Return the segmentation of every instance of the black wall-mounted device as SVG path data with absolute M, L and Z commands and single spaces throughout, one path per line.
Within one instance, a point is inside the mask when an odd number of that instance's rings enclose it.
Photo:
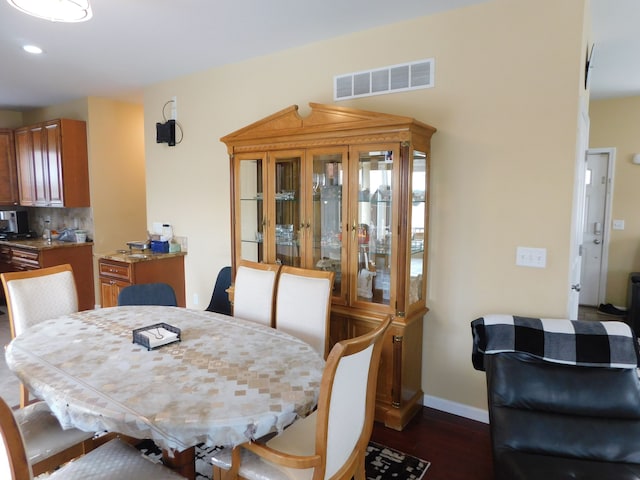
M 171 119 L 164 123 L 156 123 L 156 139 L 157 143 L 168 143 L 169 146 L 176 146 L 175 135 L 175 120 Z

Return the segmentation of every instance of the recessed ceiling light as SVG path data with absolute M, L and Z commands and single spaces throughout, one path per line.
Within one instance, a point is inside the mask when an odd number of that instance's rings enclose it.
M 44 51 L 41 48 L 34 45 L 24 45 L 23 48 L 26 52 L 34 54 L 40 54 Z
M 16 8 L 24 13 L 40 18 L 57 22 L 81 22 L 89 20 L 92 16 L 92 12 L 89 0 L 7 0 L 9 4 Z

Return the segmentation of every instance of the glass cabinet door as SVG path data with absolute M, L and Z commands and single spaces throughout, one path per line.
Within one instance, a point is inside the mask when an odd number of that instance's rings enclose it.
M 354 301 L 385 306 L 395 306 L 395 268 L 396 260 L 397 224 L 398 220 L 394 215 L 394 196 L 399 188 L 397 170 L 399 163 L 399 155 L 398 144 L 367 146 L 367 150 L 357 149 L 357 183 L 358 194 L 357 211 L 352 211 L 352 247 L 350 251 L 350 265 L 357 265 L 355 297 Z
M 411 207 L 409 213 L 410 255 L 408 293 L 408 301 L 409 305 L 423 300 L 425 289 L 426 253 L 426 228 L 427 224 L 428 174 L 427 154 L 422 151 L 412 150 L 410 162 Z
M 241 259 L 259 262 L 265 261 L 264 236 L 264 228 L 266 224 L 266 214 L 264 206 L 264 192 L 265 158 L 259 156 L 242 156 L 238 155 L 235 159 L 237 172 L 236 179 L 235 212 L 236 250 L 239 254 Z
M 343 167 L 343 160 L 347 158 L 347 149 L 343 147 L 318 151 L 311 150 L 307 153 L 312 165 L 311 178 L 312 192 L 310 232 L 311 236 L 310 257 L 310 268 L 335 272 L 333 291 L 334 302 L 345 303 L 347 298 L 344 293 L 343 264 L 346 258 L 343 240 L 343 221 L 346 217 L 347 207 L 345 187 L 346 183 L 346 173 Z
M 303 152 L 295 151 L 293 152 L 274 152 L 269 155 L 270 169 L 269 187 L 273 189 L 268 196 L 273 202 L 269 207 L 267 218 L 267 226 L 270 237 L 273 241 L 273 251 L 268 255 L 269 263 L 278 263 L 285 265 L 301 267 L 301 248 L 300 241 L 303 227 L 302 216 L 303 205 L 301 187 L 301 172 Z

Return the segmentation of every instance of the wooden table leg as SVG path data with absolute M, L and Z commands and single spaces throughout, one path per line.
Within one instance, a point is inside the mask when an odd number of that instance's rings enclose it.
M 175 451 L 170 453 L 166 450 L 163 449 L 163 453 L 162 458 L 165 465 L 189 480 L 195 480 L 196 473 L 195 464 L 195 447 L 191 447 L 181 452 Z

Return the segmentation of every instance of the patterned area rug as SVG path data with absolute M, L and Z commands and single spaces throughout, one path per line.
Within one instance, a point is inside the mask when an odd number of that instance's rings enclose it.
M 370 441 L 367 451 L 366 472 L 367 480 L 422 480 L 431 463 L 411 456 L 385 446 Z M 210 480 L 212 476 L 212 466 L 209 460 L 216 447 L 202 449 L 196 446 L 196 462 L 197 480 Z M 152 441 L 146 440 L 137 446 L 140 450 L 154 460 L 159 460 L 161 456 L 161 451 Z

